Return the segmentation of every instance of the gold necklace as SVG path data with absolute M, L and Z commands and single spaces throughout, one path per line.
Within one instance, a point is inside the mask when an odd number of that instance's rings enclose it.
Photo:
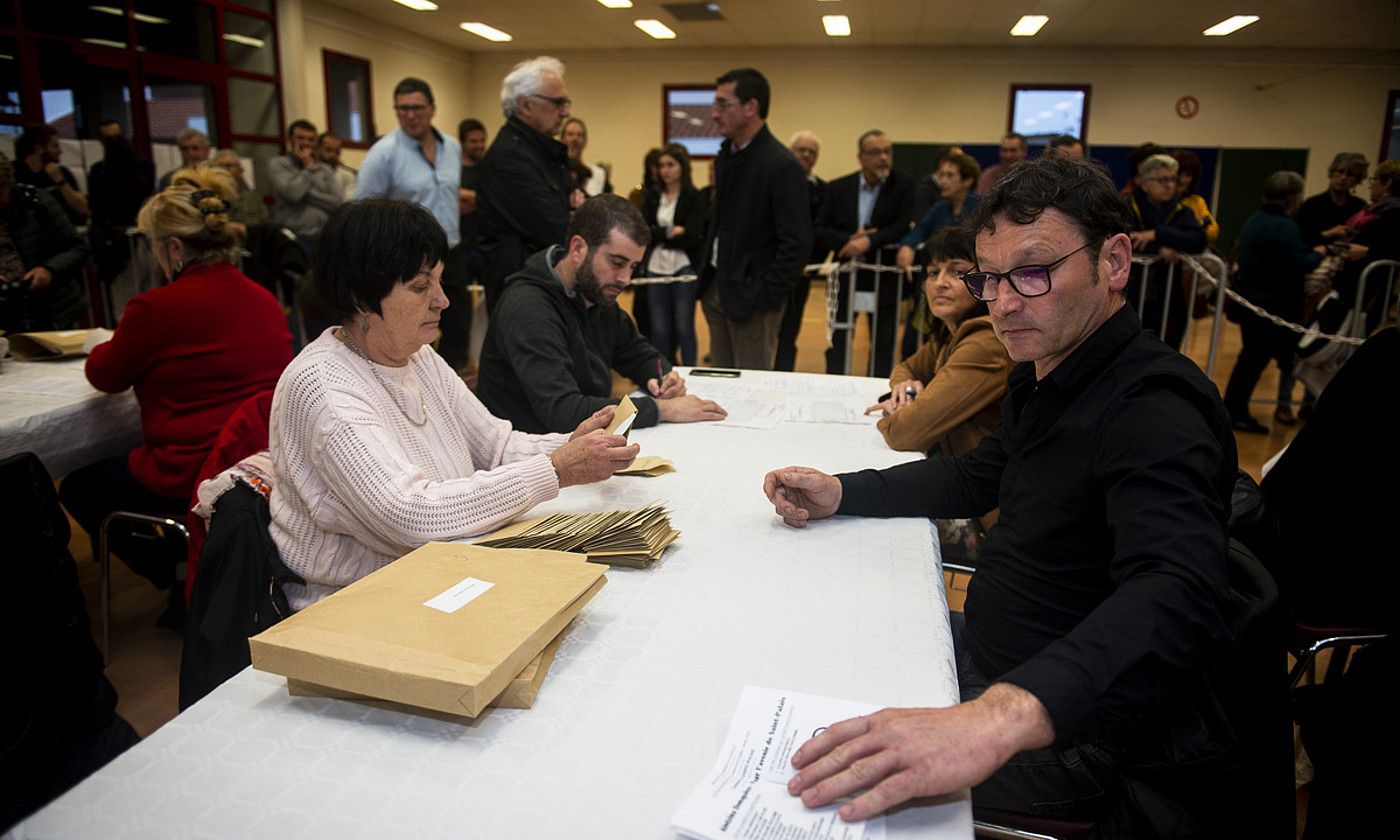
M 372 375 L 379 382 L 401 413 L 413 424 L 420 427 L 426 425 L 428 418 L 426 402 L 420 391 L 420 408 L 423 418 L 420 422 L 408 413 L 388 384 L 377 371 L 375 363 L 369 358 L 367 354 L 351 337 L 349 332 L 342 327 L 337 329 L 337 336 L 357 354 L 367 362 Z

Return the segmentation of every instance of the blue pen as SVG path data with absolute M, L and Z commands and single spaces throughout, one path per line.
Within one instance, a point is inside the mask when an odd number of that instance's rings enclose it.
M 911 399 L 916 398 L 917 394 L 916 390 L 912 387 L 906 387 L 905 392 L 906 397 Z

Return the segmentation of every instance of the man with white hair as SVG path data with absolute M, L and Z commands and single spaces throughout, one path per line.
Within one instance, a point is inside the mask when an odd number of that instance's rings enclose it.
M 564 65 L 554 57 L 541 56 L 518 63 L 504 78 L 501 90 L 502 111 L 506 119 L 481 163 L 481 185 L 476 196 L 482 223 L 482 249 L 486 259 L 485 282 L 488 310 L 493 309 L 507 278 L 522 268 L 529 255 L 552 245 L 564 245 L 570 212 L 581 204 L 585 196 L 575 185 L 569 172 L 567 147 L 553 137 L 570 114 L 571 101 L 564 83 Z
M 811 286 L 810 279 L 801 276 L 794 285 L 779 328 L 778 347 L 774 370 L 791 371 L 795 369 L 797 349 L 796 343 Z M 809 215 L 814 226 L 821 211 L 827 189 L 827 182 L 815 174 L 814 168 L 820 154 L 820 138 L 812 131 L 800 130 L 791 137 L 788 146 L 804 172 L 807 182 Z M 814 241 L 810 262 L 820 262 L 826 254 Z
M 211 144 L 207 135 L 195 128 L 187 127 L 178 133 L 176 139 L 176 145 L 181 157 L 181 165 L 165 173 L 159 178 L 159 190 L 163 190 L 169 186 L 174 174 L 178 169 L 195 165 L 205 162 L 210 158 Z

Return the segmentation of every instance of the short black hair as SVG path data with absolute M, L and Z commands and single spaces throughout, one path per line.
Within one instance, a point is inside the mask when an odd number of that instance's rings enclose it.
M 1022 162 L 1010 170 L 983 196 L 965 224 L 967 231 L 974 237 L 982 231 L 994 232 L 1000 218 L 1017 225 L 1032 225 L 1048 208 L 1061 212 L 1078 228 L 1091 248 L 1099 248 L 1109 237 L 1127 230 L 1126 209 L 1105 168 L 1098 163 L 1076 158 L 1042 157 Z
M 342 324 L 361 311 L 382 314 L 380 303 L 397 284 L 407 282 L 424 270 L 444 260 L 448 250 L 446 234 L 432 215 L 419 205 L 405 201 L 386 199 L 364 199 L 343 204 L 332 213 L 322 228 L 313 261 L 315 286 L 328 318 Z
M 771 96 L 768 80 L 758 70 L 751 68 L 737 68 L 727 72 L 716 80 L 716 86 L 734 82 L 736 99 L 742 103 L 752 99 L 757 100 L 760 119 L 767 119 Z
M 476 131 L 486 132 L 486 128 L 482 122 L 478 119 L 469 117 L 462 120 L 458 123 L 457 133 L 459 142 L 464 142 L 466 136 L 469 132 Z
M 27 157 L 59 133 L 53 126 L 45 124 L 32 124 L 24 127 L 23 131 L 15 141 L 14 150 L 16 160 L 21 160 Z
M 340 140 L 341 138 L 332 131 L 327 131 L 317 135 L 316 141 L 318 145 L 324 143 L 325 140 L 329 138 Z
M 1080 139 L 1072 135 L 1063 134 L 1053 137 L 1048 141 L 1047 148 L 1050 149 L 1073 146 L 1081 143 Z
M 580 235 L 591 250 L 608 240 L 613 230 L 618 230 L 635 244 L 645 247 L 650 244 L 651 234 L 650 229 L 637 207 L 624 198 L 615 194 L 603 194 L 587 199 L 574 213 L 568 225 L 568 240 Z
M 422 79 L 415 77 L 406 77 L 397 83 L 393 91 L 393 96 L 396 100 L 398 96 L 414 93 L 422 93 L 430 105 L 435 103 L 430 85 Z
M 287 137 L 290 138 L 293 132 L 299 129 L 309 131 L 314 135 L 318 133 L 315 125 L 308 120 L 304 119 L 296 119 L 289 124 L 287 130 Z
M 926 245 L 929 261 L 967 260 L 975 263 L 976 259 L 974 238 L 969 231 L 958 225 L 950 225 L 935 232 Z

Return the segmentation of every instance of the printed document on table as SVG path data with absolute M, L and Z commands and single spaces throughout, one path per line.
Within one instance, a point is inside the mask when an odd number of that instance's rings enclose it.
M 791 405 L 789 419 L 798 422 L 808 422 L 831 423 L 872 426 L 879 420 L 877 416 L 865 414 L 863 409 L 843 405 L 839 402 L 825 401 L 814 401 L 810 403 Z
M 785 785 L 795 773 L 789 760 L 799 747 L 825 727 L 843 720 L 877 711 L 879 707 L 871 704 L 746 685 L 715 766 L 682 805 L 671 824 L 683 837 L 711 840 L 885 840 L 885 819 L 881 815 L 856 824 L 842 821 L 837 813 L 840 802 L 819 809 L 806 808 L 800 799 L 789 794 Z
M 716 424 L 722 427 L 764 429 L 773 429 L 787 417 L 787 408 L 780 404 L 771 404 L 748 400 L 736 400 L 723 403 L 728 415 Z

